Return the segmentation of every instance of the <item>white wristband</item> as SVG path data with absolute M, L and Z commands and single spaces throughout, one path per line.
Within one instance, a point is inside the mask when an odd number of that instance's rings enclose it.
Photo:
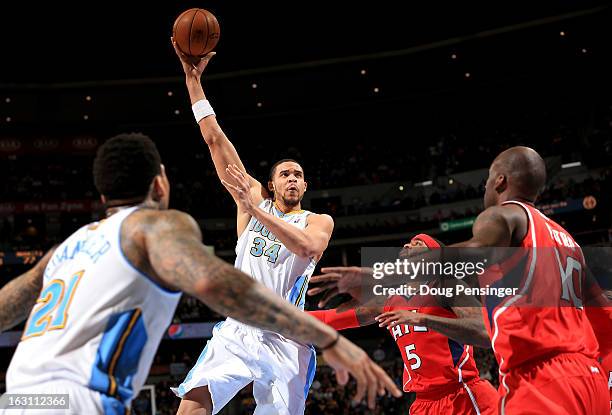
M 204 118 L 211 115 L 216 115 L 209 101 L 204 99 L 198 101 L 192 105 L 192 110 L 197 123 L 198 123 Z

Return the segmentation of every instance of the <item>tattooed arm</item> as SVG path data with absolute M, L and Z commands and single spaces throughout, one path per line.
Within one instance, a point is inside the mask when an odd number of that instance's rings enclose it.
M 377 392 L 391 391 L 395 396 L 401 396 L 401 392 L 381 368 L 374 364 L 362 350 L 340 335 L 335 330 L 303 312 L 242 272 L 206 251 L 201 241 L 201 235 L 198 225 L 189 215 L 176 211 L 142 211 L 130 215 L 122 226 L 122 235 L 133 242 L 121 245 L 130 260 L 141 258 L 136 267 L 146 267 L 165 286 L 183 291 L 197 298 L 219 313 L 229 316 L 250 325 L 270 330 L 303 343 L 311 343 L 321 347 L 334 345 L 323 352 L 327 363 L 336 369 L 339 382 L 343 385 L 348 379 L 348 371 L 356 378 L 358 385 L 356 399 L 360 400 L 368 390 L 368 404 L 373 408 Z
M 337 335 L 333 330 L 313 319 L 308 318 L 299 310 L 236 268 L 208 252 L 202 243 L 200 230 L 196 222 L 188 215 L 178 211 L 150 211 L 131 214 L 125 224 L 129 227 L 135 222 L 143 230 L 135 235 L 142 238 L 141 245 L 145 248 L 141 252 L 162 285 L 185 292 L 199 299 L 218 312 L 254 326 L 275 331 L 301 342 L 324 346 L 333 342 Z M 136 265 L 140 268 L 142 262 Z
M 42 283 L 44 270 L 54 250 L 52 248 L 36 265 L 25 273 L 15 278 L 5 285 L 0 291 L 0 332 L 10 329 L 25 320 L 34 305 L 42 287 Z

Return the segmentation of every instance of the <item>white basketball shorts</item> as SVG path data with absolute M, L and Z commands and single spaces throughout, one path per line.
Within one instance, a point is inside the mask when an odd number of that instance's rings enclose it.
M 172 389 L 178 397 L 182 397 L 194 388 L 208 386 L 213 404 L 213 414 L 218 413 L 243 387 L 254 381 L 253 389 L 256 406 L 255 415 L 272 414 L 298 415 L 304 412 L 306 398 L 315 373 L 316 365 L 316 356 L 314 348 L 297 343 L 276 333 L 254 328 L 228 318 L 225 322 L 219 323 L 213 331 L 213 337 L 209 340 L 194 366 L 179 387 Z

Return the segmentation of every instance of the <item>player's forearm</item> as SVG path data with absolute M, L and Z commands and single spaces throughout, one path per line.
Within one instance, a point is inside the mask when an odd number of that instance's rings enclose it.
M 216 116 L 212 115 L 200 120 L 199 125 L 202 136 L 208 147 L 219 179 L 230 180 L 225 170 L 229 164 L 236 164 L 242 171 L 246 170 L 234 146 L 223 131 L 217 121 Z M 187 77 L 186 83 L 192 105 L 199 100 L 206 99 L 200 80 L 191 77 Z
M 335 331 L 313 317 L 309 316 L 239 270 L 208 252 L 201 243 L 201 234 L 196 222 L 186 214 L 175 211 L 167 211 L 159 216 L 146 234 L 146 243 L 148 259 L 157 276 L 169 286 L 194 296 L 219 313 L 234 318 L 247 324 L 276 332 L 300 342 L 323 346 L 328 344 L 335 339 Z
M 192 105 L 198 101 L 206 98 L 200 79 L 190 76 L 186 76 L 186 84 L 190 99 Z
M 485 348 L 490 348 L 490 340 L 482 323 L 482 319 L 472 318 L 448 318 L 431 315 L 424 315 L 422 325 L 432 329 L 458 342 Z
M 20 323 L 26 319 L 35 303 L 42 288 L 42 284 L 44 271 L 56 247 L 53 247 L 39 260 L 37 264 L 28 271 L 6 284 L 0 291 L 0 332 L 4 331 Z
M 383 312 L 384 312 L 384 308 L 375 306 L 368 306 L 366 302 L 366 305 L 360 306 L 355 309 L 355 310 L 360 326 L 364 326 L 371 325 L 376 323 L 375 317 Z
M 227 138 L 220 127 L 214 115 L 210 115 L 200 120 L 199 124 L 201 132 L 205 141 L 209 146 L 215 144 L 222 142 L 224 138 L 227 142 Z M 190 99 L 191 105 L 192 105 L 201 100 L 207 99 L 199 79 L 188 76 L 186 79 L 186 84 Z M 227 164 L 222 167 L 226 168 Z
M 300 310 L 275 294 L 261 284 L 255 281 L 228 264 L 224 271 L 217 273 L 204 284 L 201 291 L 201 299 L 214 310 L 247 324 L 279 333 L 284 336 L 306 344 L 313 344 L 321 347 L 330 344 L 336 337 L 335 330 Z
M 294 226 L 268 213 L 257 207 L 255 207 L 252 212 L 248 212 L 260 222 L 284 244 L 287 249 L 298 256 L 307 258 L 316 256 L 323 251 L 318 245 L 320 244 L 314 238 L 310 238 L 305 231 Z
M 42 270 L 36 267 L 31 270 L 7 283 L 0 291 L 0 332 L 10 329 L 25 320 L 34 305 L 42 287 Z
M 351 310 L 340 312 L 336 309 L 332 309 L 328 310 L 320 310 L 308 311 L 306 312 L 326 324 L 332 327 L 336 330 L 341 330 L 359 327 L 360 323 L 357 317 L 356 310 Z
M 359 306 L 355 308 L 345 311 L 338 311 L 338 309 L 323 310 L 307 311 L 307 312 L 321 321 L 337 330 L 340 330 L 365 326 L 376 323 L 374 318 L 384 311 L 381 307 L 375 307 Z

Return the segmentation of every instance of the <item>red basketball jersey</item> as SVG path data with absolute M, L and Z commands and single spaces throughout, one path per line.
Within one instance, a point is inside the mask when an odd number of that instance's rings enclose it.
M 611 414 L 612 412 L 612 354 L 608 354 L 608 355 L 604 357 L 601 364 L 605 372 L 605 375 L 608 380 L 608 387 L 610 394 L 610 404 Z
M 473 347 L 461 344 L 431 329 L 424 327 L 404 325 L 399 325 L 388 329 L 390 333 L 394 338 L 404 361 L 403 388 L 405 392 L 430 392 L 434 393 L 458 387 L 480 376 L 473 356 Z M 399 309 L 409 310 L 425 314 L 451 318 L 457 318 L 455 314 L 451 311 L 439 306 L 410 306 L 410 301 L 406 297 L 394 296 L 387 301 L 383 311 L 391 311 Z
M 488 296 L 485 300 L 484 318 L 492 341 L 492 346 L 499 365 L 502 385 L 507 388 L 504 382 L 505 375 L 514 368 L 524 364 L 531 364 L 564 353 L 579 353 L 591 358 L 597 357 L 597 341 L 582 304 L 581 291 L 585 273 L 584 258 L 580 247 L 566 230 L 533 207 L 520 202 L 509 201 L 522 207 L 528 216 L 528 231 L 521 244 L 523 250 L 518 260 L 511 259 L 499 266 L 503 280 L 518 282 L 518 290 L 515 296 L 501 298 Z M 530 301 L 540 301 L 535 306 L 531 305 Z

